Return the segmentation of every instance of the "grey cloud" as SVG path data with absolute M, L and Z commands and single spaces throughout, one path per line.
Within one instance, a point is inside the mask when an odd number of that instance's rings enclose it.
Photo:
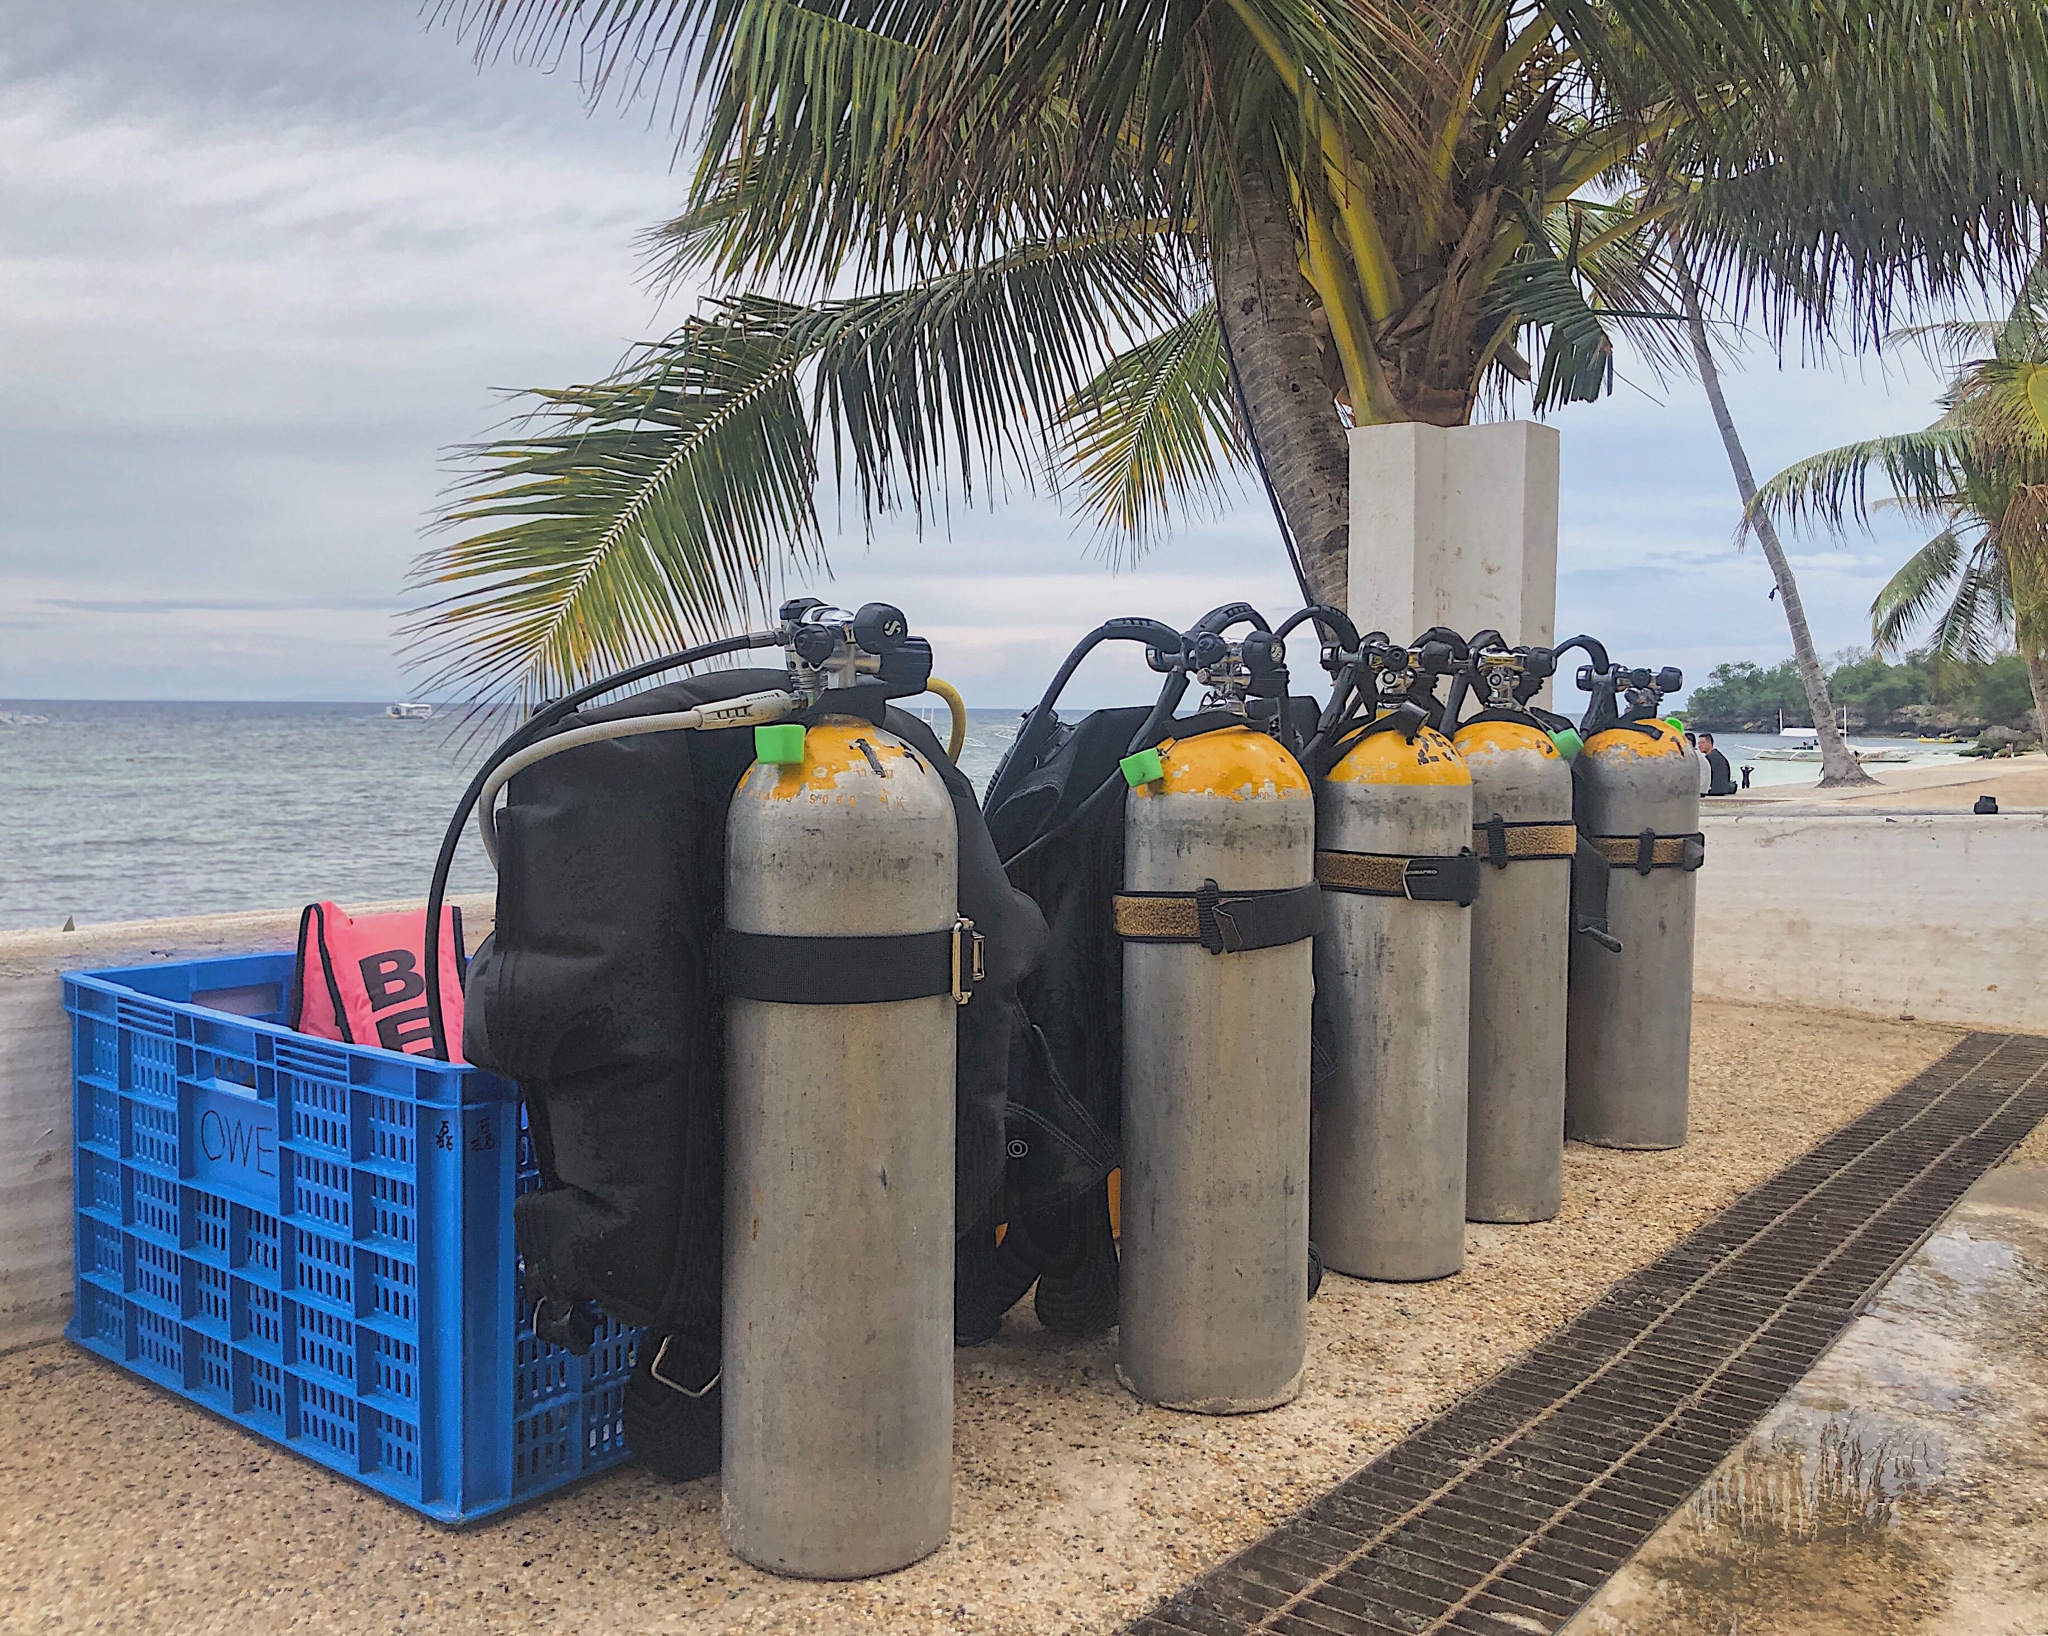
M 209 0 L 205 6 L 126 0 L 42 7 L 14 0 L 0 37 L 0 343 L 10 386 L 0 405 L 0 572 L 37 587 L 31 610 L 7 608 L 0 694 L 377 697 L 405 691 L 388 615 L 448 470 L 443 451 L 484 435 L 511 412 L 502 390 L 590 377 L 682 315 L 643 288 L 637 234 L 680 199 L 665 116 L 648 108 L 588 114 L 571 70 L 472 62 L 469 47 L 412 0 Z M 1239 593 L 1277 605 L 1293 596 L 1270 518 L 1255 492 L 1118 574 L 1055 501 L 1018 490 L 993 507 L 958 505 L 923 536 L 887 518 L 869 540 L 850 514 L 829 545 L 842 594 L 897 599 L 952 646 L 941 667 L 974 675 L 976 703 L 1020 703 L 1034 693 L 1066 642 L 1107 613 L 1156 610 L 1178 619 Z M 1608 631 L 1621 649 L 1772 659 L 1786 646 L 1761 559 L 1733 552 L 1734 490 L 1696 386 L 1627 366 L 1644 387 L 1561 415 L 1565 454 L 1559 625 Z M 1879 380 L 1775 367 L 1759 351 L 1731 376 L 1731 392 L 1760 471 L 1834 441 L 1928 419 L 1929 377 L 1909 367 Z M 1913 539 L 1893 530 L 1876 546 L 1795 542 L 1823 648 L 1857 641 L 1870 594 Z M 1142 682 L 1106 661 L 1077 678 L 1077 701 L 1101 701 Z M 183 628 L 231 625 L 237 638 L 206 647 Z M 119 618 L 120 643 L 93 642 Z
M 41 605 L 49 608 L 83 612 L 115 614 L 157 614 L 187 612 L 269 612 L 339 610 L 395 610 L 397 603 L 395 597 L 333 597 L 281 599 L 157 599 L 95 600 L 68 598 L 46 598 Z

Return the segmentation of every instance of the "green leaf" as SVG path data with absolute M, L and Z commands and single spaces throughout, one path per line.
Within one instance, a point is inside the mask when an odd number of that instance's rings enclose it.
M 1505 317 L 1541 335 L 1541 355 L 1531 393 L 1532 405 L 1538 413 L 1564 402 L 1598 400 L 1611 386 L 1613 374 L 1613 345 L 1599 315 L 1588 302 L 1569 265 L 1543 248 L 1530 248 L 1505 270 L 1490 293 Z
M 513 436 L 465 452 L 469 468 L 442 514 L 441 527 L 455 534 L 421 555 L 410 584 L 441 593 L 408 619 L 409 651 L 431 690 L 456 689 L 475 699 L 517 695 L 529 705 L 604 672 L 740 627 L 765 603 L 775 567 L 822 564 L 813 500 L 817 458 L 797 384 L 798 363 L 776 334 L 720 321 L 692 321 L 666 343 L 643 349 L 617 374 L 590 386 L 540 393 L 538 407 Z
M 1250 463 L 1213 300 L 1165 332 L 1122 353 L 1064 407 L 1058 453 L 1080 479 L 1080 503 L 1104 531 L 1123 538 L 1132 556 L 1144 552 L 1177 515 L 1209 509 L 1229 474 L 1244 471 Z
M 410 618 L 411 651 L 433 687 L 536 700 L 633 661 L 742 626 L 763 606 L 778 572 L 824 565 L 813 501 L 824 439 L 868 518 L 903 506 L 924 517 L 957 483 L 964 497 L 1009 471 L 1028 480 L 1043 467 L 1045 430 L 1113 354 L 1120 338 L 1178 316 L 1155 234 L 1137 227 L 1059 243 L 1028 245 L 993 261 L 874 295 L 806 305 L 753 296 L 717 303 L 662 342 L 641 349 L 617 375 L 590 386 L 539 394 L 535 416 L 514 435 L 466 452 L 469 466 L 441 520 L 454 535 L 422 556 L 412 583 L 444 593 Z

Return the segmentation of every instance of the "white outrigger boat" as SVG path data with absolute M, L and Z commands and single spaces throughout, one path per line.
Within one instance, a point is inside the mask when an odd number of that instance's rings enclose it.
M 1765 749 L 1755 752 L 1757 760 L 1783 762 L 1821 763 L 1822 753 L 1816 739 L 1809 739 L 1805 742 L 1791 746 Z M 1865 764 L 1886 764 L 1905 763 L 1912 759 L 1910 752 L 1898 749 L 1854 750 L 1850 751 L 1859 762 Z
M 1778 737 L 1794 741 L 1788 745 L 1756 751 L 1756 759 L 1780 762 L 1818 763 L 1823 759 L 1814 727 L 1786 726 L 1781 709 Z M 1897 749 L 1854 750 L 1850 751 L 1862 764 L 1896 764 L 1911 761 L 1911 752 Z M 1846 705 L 1842 710 L 1840 728 L 1846 740 L 1848 728 Z
M 432 704 L 417 702 L 389 703 L 385 708 L 385 716 L 392 719 L 413 720 L 423 720 L 430 719 L 434 713 Z

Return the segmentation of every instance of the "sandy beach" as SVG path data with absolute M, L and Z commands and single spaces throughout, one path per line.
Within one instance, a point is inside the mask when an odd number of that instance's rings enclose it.
M 720 1544 L 716 1482 L 670 1488 L 631 1468 L 464 1534 L 452 1534 L 57 1342 L 0 1357 L 0 1572 L 14 1629 L 264 1633 L 296 1630 L 961 1631 L 996 1633 L 1110 1630 L 1268 1528 L 1477 1384 L 1604 1289 L 1944 1052 L 1958 1029 L 1707 1001 L 1695 1008 L 1692 1140 L 1676 1153 L 1567 1149 L 1564 1214 L 1536 1227 L 1471 1227 L 1464 1274 L 1430 1285 L 1374 1285 L 1331 1276 L 1312 1308 L 1307 1384 L 1298 1402 L 1263 1415 L 1214 1420 L 1146 1408 L 1115 1384 L 1112 1341 L 1055 1341 L 1020 1307 L 996 1344 L 957 1353 L 956 1489 L 952 1538 L 932 1559 L 883 1580 L 829 1586 L 777 1580 L 739 1564 Z

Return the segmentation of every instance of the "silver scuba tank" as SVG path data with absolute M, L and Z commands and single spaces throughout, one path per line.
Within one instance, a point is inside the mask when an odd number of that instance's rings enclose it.
M 1115 901 L 1117 931 L 1124 941 L 1123 1134 L 1119 1379 L 1140 1398 L 1168 1407 L 1218 1415 L 1254 1411 L 1288 1401 L 1299 1392 L 1306 1342 L 1312 937 L 1321 915 L 1314 875 L 1314 800 L 1302 767 L 1272 735 L 1251 726 L 1228 726 L 1128 757 L 1124 892 Z M 1278 661 L 1275 642 L 1212 640 L 1191 670 L 1214 689 L 1208 704 L 1245 711 L 1249 667 Z
M 1678 670 L 1618 672 L 1628 692 L 1629 714 L 1588 734 L 1576 765 L 1579 827 L 1607 863 L 1607 929 L 1621 946 L 1618 953 L 1584 936 L 1573 938 L 1570 968 L 1566 1132 L 1574 1140 L 1615 1148 L 1660 1149 L 1681 1146 L 1687 1134 L 1696 876 L 1705 854 L 1700 828 L 1699 760 L 1680 729 L 1654 716 L 1663 696 L 1683 685 Z
M 790 723 L 757 731 L 757 759 L 729 808 L 726 899 L 727 1083 L 724 1338 L 724 1532 L 735 1554 L 774 1573 L 846 1579 L 896 1569 L 935 1551 L 949 1531 L 952 1459 L 955 1015 L 972 934 L 956 917 L 956 818 L 942 778 L 914 749 L 861 717 L 827 714 L 805 729 Z M 848 615 L 812 606 L 802 622 L 831 632 L 792 650 L 792 689 L 831 705 L 830 683 L 857 676 L 865 658 Z
M 1424 710 L 1392 699 L 1410 675 L 1407 650 L 1385 646 L 1371 662 L 1377 683 L 1368 695 L 1372 722 L 1317 785 L 1317 874 L 1325 890 L 1325 923 L 1315 942 L 1316 992 L 1330 1057 L 1316 1079 L 1312 1118 L 1311 1233 L 1326 1266 L 1356 1277 L 1406 1282 L 1448 1276 L 1462 1268 L 1465 1232 L 1471 906 L 1477 888 L 1477 864 L 1471 850 L 1472 778 L 1451 742 L 1425 724 Z
M 1486 709 L 1456 729 L 1453 740 L 1472 777 L 1473 846 L 1481 861 L 1481 884 L 1471 923 L 1471 954 L 1467 1217 L 1478 1221 L 1512 1223 L 1548 1220 L 1561 1208 L 1571 859 L 1576 848 L 1571 770 L 1546 729 L 1515 699 L 1538 653 L 1547 676 L 1547 651 L 1490 647 L 1475 637 L 1471 662 L 1485 688 Z

